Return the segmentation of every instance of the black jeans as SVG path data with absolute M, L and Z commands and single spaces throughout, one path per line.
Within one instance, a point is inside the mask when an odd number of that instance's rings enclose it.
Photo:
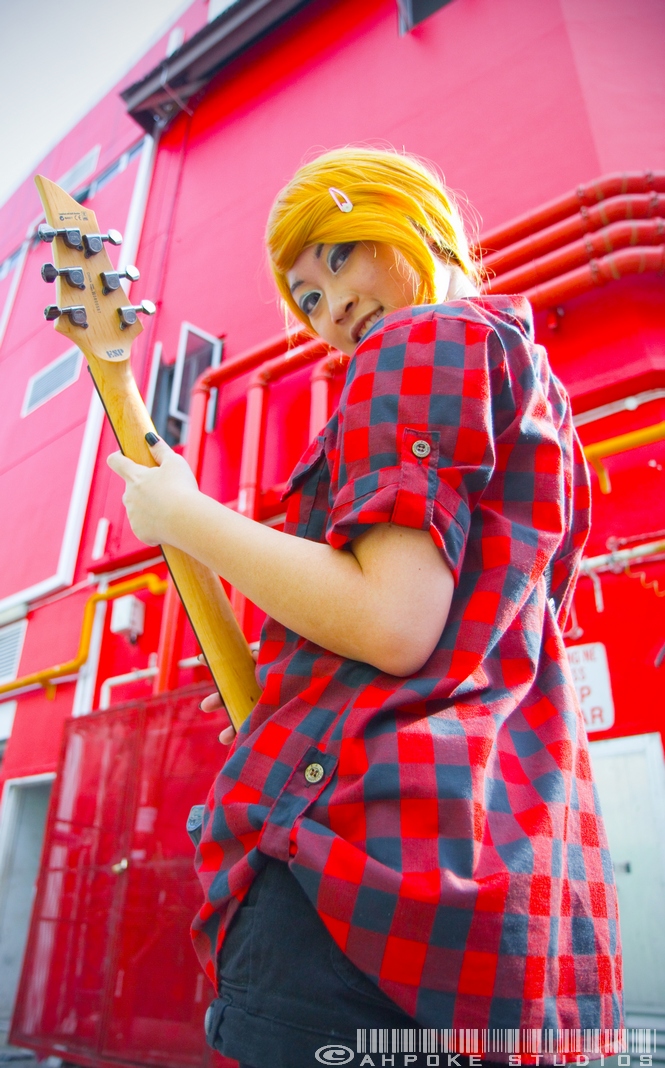
M 227 935 L 221 955 L 219 996 L 212 1004 L 205 1019 L 208 1044 L 226 1056 L 240 1061 L 245 1068 L 317 1068 L 316 1051 L 325 1045 L 340 1044 L 355 1052 L 358 1028 L 407 1028 L 419 1025 L 377 988 L 339 949 L 286 864 L 269 858 L 264 869 L 256 878 Z

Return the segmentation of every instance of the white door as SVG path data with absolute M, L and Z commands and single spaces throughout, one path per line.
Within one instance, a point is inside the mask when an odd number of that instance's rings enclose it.
M 24 779 L 7 780 L 3 792 L 0 825 L 0 1042 L 3 1032 L 7 1031 L 12 1012 L 23 959 L 44 835 L 45 822 L 53 775 Z
M 628 1027 L 657 1027 L 661 1044 L 665 1028 L 665 763 L 660 733 L 652 733 L 590 743 L 591 758 L 607 832 L 617 882 L 624 961 L 625 1006 Z

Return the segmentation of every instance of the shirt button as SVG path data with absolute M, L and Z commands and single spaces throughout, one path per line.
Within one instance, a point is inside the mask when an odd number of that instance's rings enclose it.
M 304 773 L 307 784 L 315 784 L 321 781 L 324 776 L 324 769 L 322 765 L 318 763 L 311 763 L 306 768 Z
M 431 453 L 431 446 L 425 439 L 417 439 L 412 446 L 412 451 L 415 456 L 420 459 L 426 458 Z

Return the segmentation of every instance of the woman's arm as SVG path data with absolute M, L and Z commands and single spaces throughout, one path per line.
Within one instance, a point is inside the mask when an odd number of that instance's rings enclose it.
M 432 653 L 445 626 L 454 587 L 452 575 L 427 531 L 380 523 L 353 541 L 350 551 L 332 549 L 329 545 L 288 535 L 242 516 L 200 492 L 186 462 L 160 441 L 151 449 L 159 467 L 145 468 L 116 453 L 109 457 L 109 466 L 127 481 L 123 498 L 134 533 L 147 544 L 165 543 L 178 547 L 208 565 L 281 624 L 334 653 L 367 663 L 393 675 L 406 676 L 420 669 Z

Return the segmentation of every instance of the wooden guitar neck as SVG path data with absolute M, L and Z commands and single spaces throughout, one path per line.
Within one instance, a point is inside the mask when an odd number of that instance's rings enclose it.
M 143 330 L 141 324 L 122 287 L 109 288 L 116 280 L 105 246 L 115 233 L 100 234 L 95 214 L 46 178 L 37 175 L 35 180 L 48 223 L 43 238 L 52 243 L 56 282 L 57 305 L 52 305 L 48 317 L 57 319 L 55 328 L 80 348 L 88 362 L 94 382 L 123 454 L 146 467 L 155 464 L 145 440 L 145 433 L 155 430 L 130 369 L 131 341 Z M 167 565 L 221 696 L 236 730 L 249 714 L 260 696 L 253 659 L 217 574 L 175 547 L 161 546 Z

